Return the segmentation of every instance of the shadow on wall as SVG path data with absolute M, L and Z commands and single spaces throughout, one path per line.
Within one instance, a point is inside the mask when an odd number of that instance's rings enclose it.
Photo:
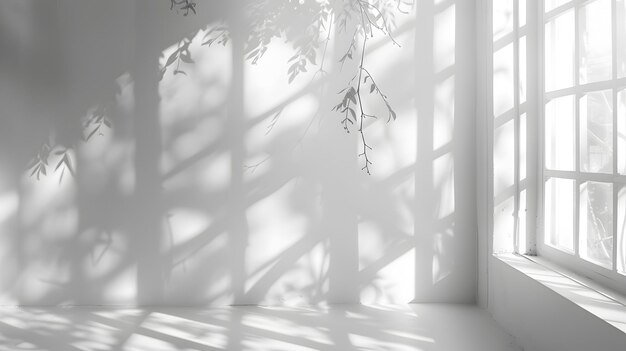
M 416 262 L 415 302 L 441 301 L 464 301 L 473 300 L 477 284 L 476 250 L 477 226 L 474 209 L 476 205 L 475 131 L 474 72 L 474 44 L 473 3 L 461 1 L 420 1 L 417 10 L 416 50 L 415 54 L 417 90 L 416 101 L 418 118 L 415 184 L 415 234 Z M 432 47 L 433 55 L 425 55 L 419 48 Z
M 357 87 L 363 36 L 354 35 L 358 17 L 347 18 L 343 29 L 339 20 L 329 28 L 325 18 L 322 33 L 332 34 L 317 38 L 320 28 L 306 26 L 312 5 L 285 1 L 278 7 L 256 8 L 250 22 L 242 2 L 230 1 L 220 6 L 201 3 L 196 7 L 198 14 L 183 17 L 169 10 L 169 5 L 147 0 L 131 1 L 59 0 L 55 3 L 11 0 L 1 4 L 0 89 L 4 116 L 0 119 L 0 256 L 4 266 L 0 275 L 0 304 L 100 305 L 326 304 L 325 303 L 472 302 L 475 299 L 476 241 L 474 210 L 473 2 L 418 1 L 414 7 L 392 1 L 388 19 L 400 49 L 383 35 L 368 36 L 363 63 L 377 84 L 370 94 L 363 94 L 363 110 L 380 118 L 365 118 L 361 136 L 358 114 L 346 134 L 342 127 L 343 114 L 331 110 L 344 99 L 346 85 Z M 263 19 L 275 19 L 285 30 L 277 39 L 255 30 Z M 315 55 L 308 54 L 311 41 L 300 43 L 295 38 L 317 28 Z M 363 171 L 363 136 L 367 138 L 371 177 Z M 280 6 L 292 6 L 296 17 L 276 15 L 284 12 Z M 306 63 L 291 71 L 294 53 Z M 388 100 L 398 120 L 385 124 L 390 114 Z M 222 37 L 218 29 L 227 24 L 230 36 Z M 332 10 L 339 17 L 344 2 Z M 370 92 L 371 80 L 362 88 Z M 339 62 L 350 51 L 352 58 Z M 5 21 L 4 14 L 19 21 Z M 201 45 L 214 38 L 213 45 Z

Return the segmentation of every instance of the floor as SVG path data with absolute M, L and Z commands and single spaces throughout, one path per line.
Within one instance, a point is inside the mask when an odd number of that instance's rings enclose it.
M 358 350 L 491 351 L 522 350 L 514 345 L 511 338 L 496 324 L 485 311 L 473 306 L 457 305 L 429 305 L 391 306 L 335 305 L 329 308 L 277 307 L 244 306 L 204 309 L 178 308 L 128 309 L 94 308 L 35 308 L 7 307 L 0 309 L 0 350 L 46 350 L 53 351 L 104 350 L 152 351 L 171 350 L 339 350 Z

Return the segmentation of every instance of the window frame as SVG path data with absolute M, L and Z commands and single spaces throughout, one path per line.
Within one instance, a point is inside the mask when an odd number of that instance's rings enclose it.
M 595 281 L 604 286 L 626 293 L 626 274 L 619 273 L 617 264 L 619 204 L 618 195 L 622 188 L 626 190 L 626 175 L 620 175 L 618 167 L 618 95 L 620 91 L 626 91 L 626 77 L 618 78 L 617 59 L 617 27 L 617 0 L 604 0 L 611 2 L 612 62 L 611 80 L 580 84 L 580 11 L 583 6 L 595 0 L 571 0 L 545 13 L 545 0 L 539 2 L 537 17 L 538 30 L 536 54 L 539 64 L 537 85 L 531 86 L 529 90 L 536 87 L 539 100 L 537 112 L 539 122 L 536 130 L 539 147 L 536 155 L 538 164 L 538 191 L 536 238 L 536 249 L 538 255 Z M 580 241 L 580 186 L 586 181 L 596 181 L 612 184 L 613 220 L 613 238 L 612 268 L 608 268 L 581 257 L 579 245 Z M 580 130 L 580 99 L 587 93 L 604 91 L 609 89 L 612 95 L 613 149 L 612 161 L 613 165 L 613 173 L 594 173 L 581 171 L 580 152 L 581 147 Z M 545 163 L 545 106 L 550 100 L 565 96 L 574 96 L 575 150 L 574 171 L 547 170 Z M 568 11 L 574 11 L 574 86 L 546 92 L 545 77 L 545 33 L 546 23 Z M 574 180 L 575 184 L 574 192 L 573 245 L 574 249 L 572 253 L 554 247 L 546 243 L 544 227 L 545 221 L 545 183 L 551 177 Z M 519 252 L 515 249 L 518 254 L 527 254 L 530 252 Z

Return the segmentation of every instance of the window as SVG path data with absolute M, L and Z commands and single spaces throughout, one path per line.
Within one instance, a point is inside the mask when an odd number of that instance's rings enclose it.
M 527 8 L 525 0 L 495 0 L 490 2 L 492 6 L 492 78 L 491 83 L 493 120 L 489 121 L 493 136 L 493 223 L 494 239 L 492 252 L 525 252 L 534 245 L 528 245 L 526 228 L 534 228 L 534 225 L 528 226 L 529 221 L 535 217 L 532 212 L 526 212 L 526 201 L 534 203 L 533 178 L 526 175 L 536 173 L 536 168 L 527 162 L 527 157 L 537 153 L 530 150 L 536 143 L 526 131 L 536 128 L 536 113 L 528 114 L 527 112 L 536 110 L 535 95 L 527 94 L 527 87 L 536 84 L 536 74 L 531 70 L 527 70 L 530 56 L 534 52 L 528 44 L 532 35 L 531 27 L 527 20 L 531 20 L 532 16 L 527 17 L 527 13 L 532 13 L 532 7 Z
M 492 133 L 487 149 L 492 151 L 492 183 L 490 187 L 493 213 L 491 229 L 493 233 L 492 253 L 513 252 L 540 255 L 603 284 L 626 293 L 626 0 L 491 0 L 492 78 L 487 84 L 491 95 L 493 119 L 488 121 L 487 129 Z
M 543 147 L 539 156 L 543 159 L 542 178 L 543 182 L 543 240 L 538 241 L 538 253 L 595 279 L 607 279 L 608 285 L 626 287 L 626 248 L 624 215 L 626 211 L 626 101 L 626 11 L 625 0 L 545 0 L 543 19 L 543 83 Z

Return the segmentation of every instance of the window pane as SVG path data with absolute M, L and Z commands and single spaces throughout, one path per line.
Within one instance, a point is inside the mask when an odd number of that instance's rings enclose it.
M 514 83 L 514 48 L 512 43 L 510 43 L 495 52 L 493 58 L 493 107 L 494 117 L 497 118 L 508 112 L 512 112 L 514 105 L 515 84 Z
M 579 245 L 581 257 L 590 261 L 608 268 L 612 268 L 613 246 L 613 185 L 610 183 L 586 182 L 580 186 L 580 241 Z
M 574 106 L 574 96 L 567 96 L 558 98 L 552 100 L 546 104 L 545 113 L 545 162 L 546 168 L 556 170 L 574 171 L 575 163 L 575 129 Z
M 574 44 L 575 38 L 574 31 L 575 27 L 574 22 L 574 12 L 571 10 L 560 15 L 549 22 L 545 26 L 545 83 L 546 91 L 550 91 L 573 86 L 574 82 Z
M 595 92 L 584 95 L 580 100 L 580 154 L 581 170 L 585 172 L 604 173 L 613 173 L 613 122 L 612 91 L 606 90 L 607 91 Z
M 545 196 L 544 205 L 545 227 L 544 240 L 546 244 L 562 249 L 573 251 L 574 211 L 574 199 L 575 181 L 568 179 L 550 178 L 545 184 Z
M 616 13 L 617 17 L 617 21 L 616 42 L 617 46 L 616 50 L 617 54 L 617 73 L 618 77 L 622 77 L 626 76 L 626 0 L 617 0 L 616 3 L 617 9 Z
M 515 183 L 515 127 L 514 120 L 511 120 L 499 127 L 494 132 L 493 159 L 494 175 L 493 185 L 495 196 L 500 196 L 507 191 L 510 191 Z
M 617 171 L 622 174 L 626 174 L 626 90 L 621 90 L 617 95 Z
M 526 1 L 528 0 L 519 0 L 518 5 L 518 16 L 519 18 L 518 23 L 520 28 L 526 25 L 527 9 L 526 11 L 527 7 Z
M 527 117 L 526 113 L 522 113 L 520 117 L 520 125 L 519 156 L 519 180 L 522 181 L 526 179 L 527 167 L 527 148 L 528 143 L 527 142 L 528 138 L 527 125 Z
M 527 87 L 527 45 L 526 36 L 522 36 L 519 40 L 519 88 L 519 100 L 520 104 L 526 103 Z
M 619 273 L 626 274 L 626 186 L 622 186 L 618 194 L 617 221 L 617 241 L 618 245 L 617 250 L 617 269 Z
M 513 215 L 515 208 L 515 199 L 512 194 L 511 196 L 498 201 L 494 205 L 494 227 L 493 248 L 493 252 L 496 253 L 513 252 L 514 250 L 515 217 Z
M 519 235 L 518 240 L 518 252 L 523 254 L 528 252 L 527 247 L 527 235 L 526 224 L 527 216 L 526 218 L 527 210 L 526 212 L 527 207 L 526 202 L 526 190 L 522 190 L 519 194 L 518 224 L 519 227 L 518 230 Z
M 512 32 L 513 30 L 514 19 L 513 18 L 513 0 L 498 0 L 493 2 L 493 7 L 492 11 L 493 15 L 493 40 L 495 41 Z
M 581 7 L 579 19 L 580 27 L 580 83 L 582 84 L 611 79 L 612 55 L 611 0 L 596 0 L 586 4 Z
M 571 1 L 569 0 L 545 0 L 545 12 L 548 12 L 553 9 L 557 7 L 567 3 Z

